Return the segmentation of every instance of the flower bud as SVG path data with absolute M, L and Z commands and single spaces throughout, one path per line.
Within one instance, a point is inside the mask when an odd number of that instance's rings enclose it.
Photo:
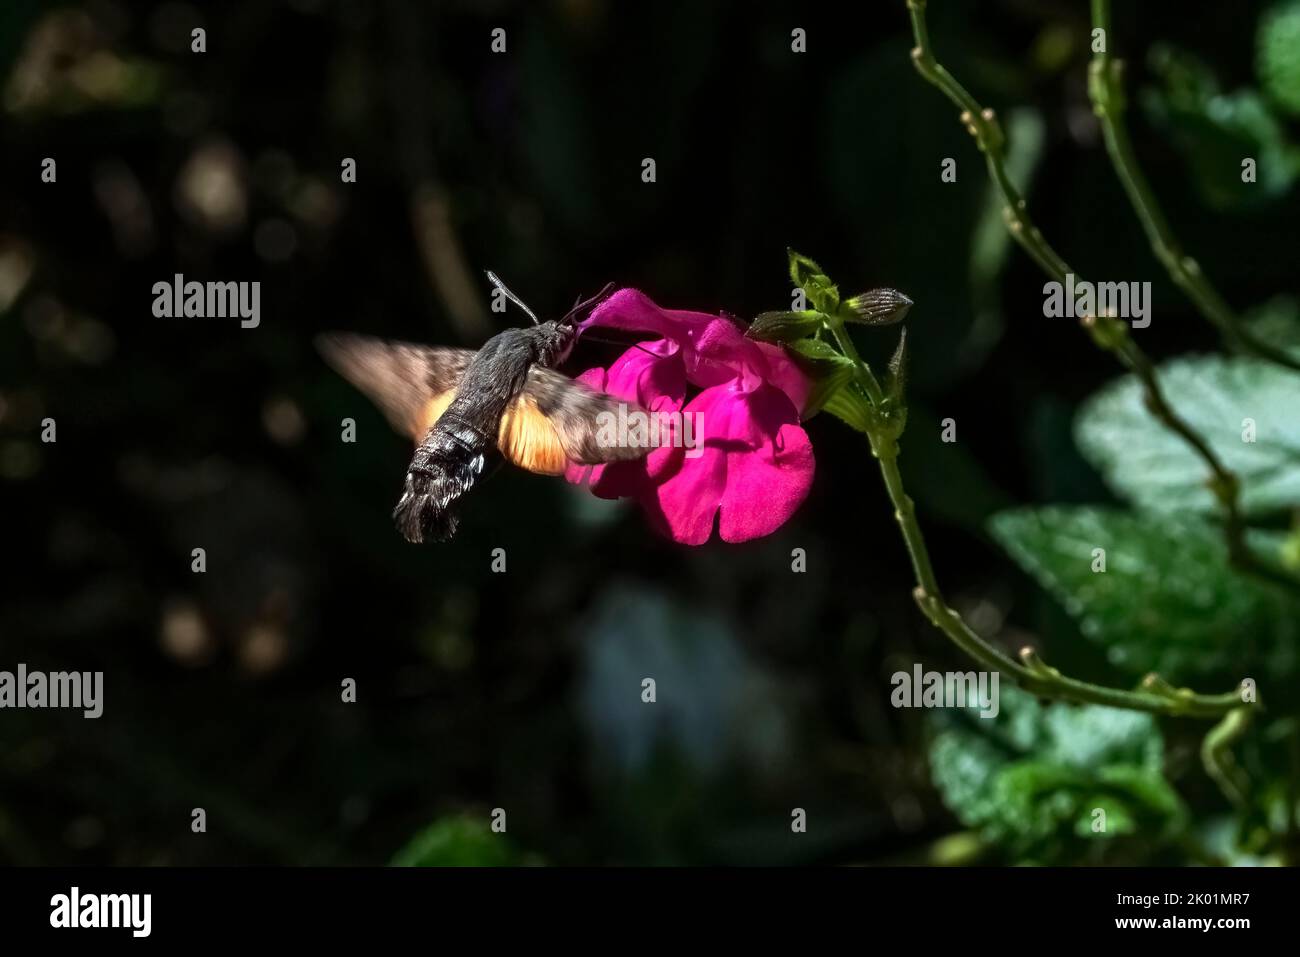
M 909 298 L 897 290 L 886 288 L 882 288 L 869 291 L 844 301 L 845 310 L 843 314 L 845 320 L 875 326 L 895 324 L 903 319 L 913 303 Z
M 811 335 L 821 328 L 823 319 L 822 314 L 814 310 L 805 310 L 797 312 L 765 312 L 758 315 L 748 329 L 746 335 L 750 338 L 768 342 L 791 342 Z

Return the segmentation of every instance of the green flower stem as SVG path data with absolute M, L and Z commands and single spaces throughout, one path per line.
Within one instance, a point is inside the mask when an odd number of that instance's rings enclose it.
M 870 400 L 873 407 L 879 408 L 883 401 L 883 392 L 874 374 L 860 356 L 846 329 L 843 319 L 837 316 L 826 315 L 822 321 L 829 327 L 842 354 L 853 362 L 855 369 L 854 383 L 859 385 Z
M 1156 257 L 1165 267 L 1174 283 L 1184 292 L 1206 319 L 1215 326 L 1228 344 L 1295 371 L 1300 371 L 1300 362 L 1282 350 L 1259 339 L 1246 329 L 1241 319 L 1225 301 L 1202 271 L 1196 260 L 1184 254 L 1138 162 L 1124 120 L 1126 102 L 1122 82 L 1123 63 L 1111 56 L 1112 37 L 1110 0 L 1091 0 L 1093 28 L 1104 30 L 1103 50 L 1094 53 L 1090 66 L 1088 88 L 1094 111 L 1099 120 L 1108 153 L 1117 175 L 1143 227 Z
M 1249 780 L 1232 755 L 1231 748 L 1248 730 L 1252 715 L 1250 710 L 1244 706 L 1228 712 L 1203 739 L 1201 749 L 1202 762 L 1207 772 L 1233 804 L 1239 808 L 1246 807 Z
M 841 351 L 855 366 L 855 381 L 872 399 L 873 417 L 867 434 L 874 457 L 878 460 L 884 482 L 909 555 L 917 585 L 913 595 L 922 613 L 966 654 L 988 668 L 996 670 L 1027 691 L 1043 697 L 1182 717 L 1217 717 L 1244 708 L 1240 689 L 1220 695 L 1201 695 L 1186 689 L 1177 689 L 1153 674 L 1147 677 L 1138 691 L 1114 689 L 1069 678 L 1044 663 L 1030 648 L 1022 650 L 1019 663 L 984 640 L 944 601 L 912 501 L 905 490 L 897 462 L 903 425 L 902 416 L 881 414 L 881 391 L 873 373 L 861 359 L 840 316 L 827 316 L 825 321 Z
M 1127 327 L 1115 319 L 1085 317 L 1082 323 L 1097 346 L 1114 355 L 1142 384 L 1147 409 L 1164 427 L 1181 438 L 1205 464 L 1210 473 L 1209 483 L 1223 509 L 1225 538 L 1230 562 L 1239 570 L 1288 589 L 1300 591 L 1300 581 L 1257 557 L 1245 542 L 1245 521 L 1239 506 L 1239 480 L 1199 434 L 1167 403 L 1153 364 L 1129 334 Z M 906 0 L 916 45 L 911 54 L 915 67 L 923 77 L 942 91 L 962 112 L 961 119 L 983 153 L 988 171 L 1004 202 L 1003 217 L 1012 236 L 1051 278 L 1065 285 L 1069 273 L 1079 277 L 1045 239 L 1027 213 L 1025 200 L 1011 181 L 1004 165 L 1004 138 L 993 110 L 982 108 L 969 92 L 933 57 L 925 16 L 926 0 Z
M 926 0 L 906 0 L 916 45 L 911 54 L 914 65 L 920 74 L 944 93 L 961 111 L 960 119 L 984 155 L 988 172 L 1004 200 L 1003 217 L 1012 236 L 1047 274 L 1063 284 L 1072 269 L 1045 239 L 1027 214 L 1026 203 L 1006 171 L 1003 152 L 1005 139 L 994 111 L 982 107 L 966 89 L 934 58 L 925 17 Z

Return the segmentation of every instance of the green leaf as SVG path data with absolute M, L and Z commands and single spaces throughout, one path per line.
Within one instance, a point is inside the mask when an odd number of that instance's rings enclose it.
M 769 342 L 792 342 L 810 336 L 822 327 L 823 315 L 815 309 L 789 312 L 765 312 L 757 315 L 745 334 L 752 339 Z
M 1010 556 L 1075 617 L 1085 638 L 1102 646 L 1111 664 L 1136 677 L 1155 670 L 1175 682 L 1206 675 L 1240 674 L 1255 649 L 1285 657 L 1300 627 L 1295 607 L 1269 587 L 1230 570 L 1221 531 L 1191 516 L 1161 516 L 1090 507 L 1051 507 L 1001 512 L 989 521 L 990 532 Z M 1094 572 L 1094 549 L 1104 549 L 1105 572 Z M 1263 665 L 1257 655 L 1252 666 Z
M 392 865 L 433 867 L 454 866 L 515 866 L 534 862 L 529 857 L 521 853 L 504 834 L 492 832 L 487 820 L 467 815 L 460 815 L 440 819 L 417 834 L 393 856 Z
M 787 344 L 787 349 L 806 359 L 819 363 L 829 363 L 837 365 L 847 366 L 851 371 L 854 367 L 852 361 L 843 355 L 827 342 L 819 339 L 802 339 Z
M 823 409 L 858 431 L 868 435 L 872 422 L 873 412 L 869 401 L 850 383 L 843 386 L 832 393 L 824 403 Z
M 840 303 L 838 289 L 817 263 L 803 255 L 788 249 L 789 267 L 790 276 L 795 286 L 803 290 L 808 299 L 822 313 L 835 313 Z
M 1142 102 L 1153 122 L 1167 130 L 1172 141 L 1186 159 L 1194 182 L 1203 199 L 1217 209 L 1250 208 L 1286 193 L 1300 169 L 1300 161 L 1279 120 L 1272 114 L 1264 97 L 1252 88 L 1223 93 L 1211 71 L 1192 55 L 1167 47 L 1156 47 L 1151 55 L 1151 71 L 1161 79 L 1161 87 L 1143 91 Z M 1243 183 L 1241 163 L 1244 157 L 1255 158 L 1257 182 Z
M 823 282 L 829 283 L 829 279 L 819 265 L 810 258 L 791 249 L 787 249 L 790 276 L 792 281 L 796 286 L 806 289 L 809 284 L 817 284 Z
M 815 382 L 802 416 L 805 420 L 824 409 L 859 431 L 866 433 L 872 412 L 870 404 L 853 384 L 856 372 L 855 364 L 825 341 L 817 339 L 802 339 L 785 344 L 785 348 L 796 357 Z
M 1289 296 L 1277 296 L 1249 311 L 1244 318 L 1248 330 L 1262 340 L 1290 353 L 1294 357 L 1300 360 L 1300 302 Z
M 1241 506 L 1247 515 L 1254 516 L 1300 505 L 1300 375 L 1263 360 L 1208 356 L 1176 359 L 1159 367 L 1159 378 L 1169 403 L 1241 479 Z M 1158 511 L 1216 512 L 1219 504 L 1207 485 L 1207 467 L 1182 439 L 1168 431 L 1146 409 L 1140 382 L 1131 374 L 1109 385 L 1085 402 L 1076 419 L 1075 432 L 1079 448 L 1117 493 L 1142 508 Z M 1254 425 L 1255 441 L 1244 441 L 1250 422 Z
M 1261 17 L 1257 25 L 1256 46 L 1256 69 L 1265 90 L 1280 106 L 1292 115 L 1300 116 L 1300 2 L 1293 0 L 1274 6 Z
M 940 714 L 929 754 L 933 780 L 948 806 L 967 827 L 977 828 L 985 839 L 1001 847 L 1007 856 L 1032 863 L 1071 863 L 1109 853 L 1124 861 L 1143 860 L 1186 825 L 1187 816 L 1182 802 L 1163 776 L 1163 742 L 1150 715 L 1095 706 L 1044 705 L 1014 687 L 1001 687 L 999 717 L 979 720 L 972 711 Z M 1097 809 L 1105 812 L 1105 831 L 1094 830 Z
M 805 421 L 820 412 L 840 390 L 848 388 L 854 377 L 854 371 L 851 364 L 833 364 L 819 371 L 813 376 L 813 385 L 800 417 Z
M 886 389 L 886 396 L 897 404 L 901 404 L 905 397 L 907 374 L 907 367 L 906 328 L 900 332 L 899 342 L 888 364 L 889 373 Z

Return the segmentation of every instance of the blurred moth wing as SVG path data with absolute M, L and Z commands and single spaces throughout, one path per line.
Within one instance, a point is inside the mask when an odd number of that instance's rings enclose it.
M 436 348 L 399 341 L 389 341 L 367 336 L 342 333 L 331 333 L 317 337 L 316 344 L 319 352 L 334 369 L 363 393 L 379 408 L 395 431 L 420 441 L 449 405 L 464 374 L 475 354 L 474 350 L 455 348 Z
M 552 369 L 535 365 L 529 369 L 527 381 L 515 405 L 533 406 L 552 431 L 568 464 L 591 465 L 634 460 L 644 457 L 654 446 L 650 444 L 634 444 L 628 441 L 611 444 L 600 442 L 601 427 L 607 415 L 619 422 L 620 411 L 624 419 L 639 416 L 648 420 L 649 415 L 638 403 L 595 390 Z
M 496 446 L 506 460 L 519 467 L 538 474 L 561 475 L 570 464 L 591 465 L 638 459 L 646 455 L 653 446 L 599 441 L 605 416 L 647 415 L 637 403 L 599 392 L 552 369 L 534 363 L 528 370 L 522 387 L 505 408 L 496 429 Z M 318 348 L 329 364 L 374 402 L 396 430 L 420 444 L 455 400 L 465 375 L 476 354 L 473 350 L 424 346 L 348 334 L 331 334 L 318 338 Z

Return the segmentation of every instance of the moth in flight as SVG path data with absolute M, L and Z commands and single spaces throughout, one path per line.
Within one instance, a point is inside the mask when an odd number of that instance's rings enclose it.
M 636 403 L 594 390 L 555 370 L 569 355 L 578 337 L 578 322 L 608 294 L 612 285 L 590 299 L 579 302 L 561 319 L 543 322 L 490 271 L 490 281 L 533 320 L 533 327 L 506 330 L 490 338 L 479 350 L 426 346 L 343 333 L 324 334 L 316 342 L 327 362 L 376 404 L 396 430 L 418 442 L 393 516 L 399 532 L 411 543 L 451 540 L 457 526 L 457 505 L 482 476 L 488 457 L 497 455 L 530 472 L 561 475 L 570 463 L 592 465 L 645 457 L 652 445 L 598 442 L 600 413 L 645 413 Z

